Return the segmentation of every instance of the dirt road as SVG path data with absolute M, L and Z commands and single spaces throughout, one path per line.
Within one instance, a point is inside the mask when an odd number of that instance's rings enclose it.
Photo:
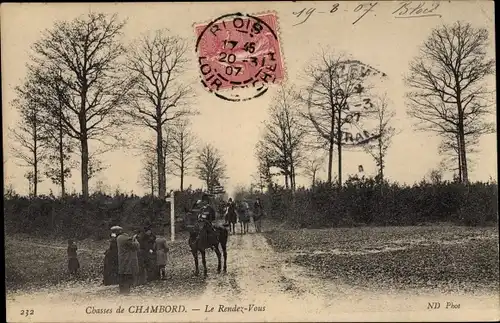
M 412 291 L 393 291 L 385 292 L 363 289 L 336 282 L 323 280 L 305 272 L 303 268 L 291 264 L 288 260 L 291 255 L 276 253 L 268 244 L 263 235 L 254 233 L 251 227 L 251 233 L 244 235 L 230 235 L 228 247 L 228 273 L 216 274 L 217 261 L 215 254 L 211 251 L 206 254 L 209 275 L 206 279 L 192 278 L 192 284 L 204 284 L 204 288 L 190 294 L 173 294 L 160 282 L 150 286 L 138 288 L 130 296 L 117 296 L 117 286 L 107 287 L 95 283 L 59 286 L 48 289 L 8 295 L 7 318 L 8 322 L 23 321 L 111 322 L 164 321 L 319 321 L 426 320 L 472 319 L 476 320 L 499 319 L 499 295 L 441 295 Z M 28 317 L 19 315 L 23 309 L 33 309 L 34 315 Z M 440 302 L 440 309 L 432 310 L 428 309 L 429 302 Z M 193 263 L 175 264 L 192 271 Z M 157 312 L 161 305 L 164 313 L 151 313 L 151 305 Z M 175 304 L 182 313 L 172 313 Z M 123 313 L 115 313 L 119 305 L 124 309 Z M 104 314 L 91 314 L 95 312 L 107 312 L 112 313 Z M 456 306 L 453 310 L 450 306 L 451 302 Z M 175 280 L 168 283 L 175 285 Z

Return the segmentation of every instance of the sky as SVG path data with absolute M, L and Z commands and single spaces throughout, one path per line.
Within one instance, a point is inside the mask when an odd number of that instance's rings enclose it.
M 171 33 L 185 38 L 192 50 L 188 52 L 190 68 L 184 76 L 186 81 L 193 83 L 197 98 L 194 105 L 200 114 L 191 119 L 193 131 L 203 143 L 210 143 L 219 149 L 227 166 L 226 190 L 231 194 L 238 185 L 249 185 L 257 166 L 253 151 L 268 117 L 268 109 L 276 90 L 275 86 L 261 97 L 243 102 L 231 102 L 223 100 L 206 91 L 198 81 L 198 66 L 196 62 L 194 25 L 208 22 L 224 14 L 240 12 L 256 15 L 272 11 L 278 16 L 278 34 L 286 75 L 285 83 L 300 88 L 304 69 L 322 49 L 344 53 L 387 74 L 388 78 L 382 83 L 396 114 L 393 125 L 398 131 L 387 154 L 385 174 L 389 180 L 413 184 L 428 175 L 430 170 L 438 167 L 441 158 L 438 154 L 439 138 L 431 134 L 415 131 L 414 120 L 407 116 L 404 95 L 407 90 L 402 79 L 407 74 L 409 62 L 418 54 L 418 49 L 435 27 L 461 20 L 469 22 L 474 26 L 487 28 L 490 32 L 491 45 L 489 49 L 490 57 L 494 57 L 494 6 L 492 1 L 441 2 L 433 12 L 441 16 L 401 19 L 395 17 L 406 9 L 393 13 L 404 4 L 400 2 L 379 2 L 368 12 L 369 2 L 340 2 L 336 10 L 332 10 L 335 2 L 273 2 L 259 3 L 243 2 L 218 4 L 204 3 L 150 3 L 90 4 L 81 3 L 23 4 L 1 4 L 2 56 L 2 94 L 4 173 L 4 186 L 12 185 L 17 192 L 25 195 L 28 191 L 28 183 L 24 176 L 27 169 L 19 166 L 9 150 L 15 143 L 8 140 L 8 128 L 14 127 L 20 118 L 11 103 L 15 96 L 14 88 L 21 83 L 26 72 L 25 64 L 29 61 L 30 46 L 40 38 L 42 32 L 60 20 L 69 20 L 92 12 L 117 13 L 120 19 L 127 19 L 122 41 L 127 44 L 146 32 L 167 28 Z M 147 192 L 138 182 L 142 159 L 134 150 L 123 149 L 103 154 L 102 159 L 108 168 L 89 182 L 92 191 L 98 182 L 103 182 L 112 193 L 115 189 L 140 194 Z M 480 152 L 474 157 L 475 165 L 470 171 L 470 180 L 486 180 L 497 177 L 496 133 L 482 137 L 479 147 Z M 376 175 L 376 167 L 372 158 L 363 151 L 345 151 L 343 155 L 343 177 L 357 173 L 359 164 L 364 166 L 365 175 Z M 70 191 L 80 192 L 81 188 L 79 170 L 75 169 L 68 183 Z M 46 180 L 39 185 L 39 193 L 47 193 L 52 189 L 56 195 L 59 189 Z M 137 129 L 128 135 L 143 138 L 154 138 L 154 133 L 143 129 Z M 201 187 L 202 183 L 194 176 L 187 176 L 185 186 Z M 167 189 L 178 189 L 179 180 L 171 176 L 167 178 Z M 309 185 L 309 179 L 299 175 L 297 185 Z M 418 7 L 421 2 L 405 4 L 407 9 Z M 431 8 L 435 6 L 432 2 L 425 2 L 424 6 Z M 97 143 L 90 143 L 91 150 L 97 148 Z M 334 158 L 334 176 L 338 169 Z M 326 178 L 324 169 L 318 177 Z M 496 122 L 494 113 L 489 121 Z M 494 86 L 495 80 L 492 76 L 490 85 Z

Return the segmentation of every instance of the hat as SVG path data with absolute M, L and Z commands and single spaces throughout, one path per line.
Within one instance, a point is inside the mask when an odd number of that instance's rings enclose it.
M 124 229 L 120 226 L 112 226 L 110 230 L 114 232 L 122 231 Z

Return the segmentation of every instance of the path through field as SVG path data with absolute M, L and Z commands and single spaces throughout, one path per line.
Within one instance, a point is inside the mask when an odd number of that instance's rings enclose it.
M 304 268 L 293 265 L 288 260 L 291 255 L 275 253 L 263 236 L 252 231 L 245 235 L 230 235 L 228 249 L 228 274 L 215 273 L 217 263 L 215 254 L 211 251 L 207 252 L 209 278 L 192 278 L 192 284 L 205 284 L 204 288 L 195 293 L 173 294 L 161 286 L 162 282 L 137 289 L 130 296 L 117 296 L 117 286 L 105 287 L 95 283 L 59 286 L 49 289 L 8 295 L 7 321 L 12 322 L 30 320 L 34 322 L 47 321 L 87 322 L 102 321 L 110 322 L 165 321 L 312 321 L 331 320 L 352 321 L 396 320 L 463 320 L 472 319 L 476 320 L 499 319 L 499 296 L 485 295 L 441 295 L 412 291 L 400 291 L 384 292 L 359 288 L 341 283 L 319 279 L 306 272 Z M 137 314 L 137 306 L 147 307 L 159 305 L 184 305 L 183 313 L 149 313 Z M 119 305 L 125 309 L 124 314 L 85 314 L 92 306 L 96 309 L 109 309 L 114 313 Z M 35 315 L 27 318 L 20 316 L 21 309 L 34 309 Z M 433 311 L 427 308 L 429 302 L 441 302 L 441 308 Z M 460 303 L 460 309 L 445 309 L 447 302 Z M 192 273 L 194 265 L 193 261 L 179 265 Z

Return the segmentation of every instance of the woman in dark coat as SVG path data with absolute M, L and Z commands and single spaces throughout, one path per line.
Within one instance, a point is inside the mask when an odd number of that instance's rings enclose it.
M 116 233 L 112 232 L 111 236 L 109 248 L 106 250 L 104 259 L 103 282 L 105 286 L 114 285 L 118 284 L 118 251 L 116 237 Z
M 159 279 L 159 275 L 157 263 L 157 258 L 155 246 L 156 236 L 154 235 L 150 226 L 144 227 L 144 231 L 139 238 L 141 259 L 146 276 L 146 281 L 151 281 Z
M 136 238 L 136 236 L 131 237 L 127 234 L 123 233 L 121 229 L 117 234 L 118 263 L 119 265 L 119 287 L 120 293 L 127 294 L 130 292 L 130 287 L 134 284 L 135 278 L 137 276 L 139 265 L 138 263 L 137 252 L 139 248 L 139 243 Z

